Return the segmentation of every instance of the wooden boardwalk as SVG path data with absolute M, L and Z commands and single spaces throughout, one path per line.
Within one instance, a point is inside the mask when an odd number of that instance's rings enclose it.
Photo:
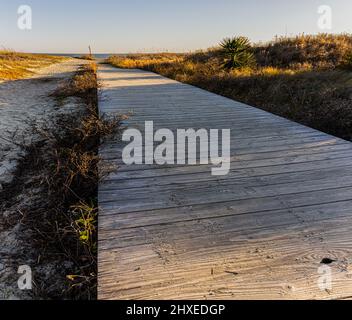
M 122 142 L 110 141 L 102 146 L 100 152 L 103 158 L 115 161 L 120 166 L 118 171 L 109 175 L 99 187 L 99 218 L 98 287 L 99 299 L 325 299 L 348 298 L 352 295 L 352 144 L 348 142 L 237 102 L 145 71 L 116 69 L 103 64 L 98 72 L 102 83 L 100 109 L 104 114 L 134 112 L 127 125 L 144 130 L 144 121 L 153 119 L 155 128 L 196 128 L 231 128 L 231 170 L 228 176 L 211 176 L 209 165 L 185 166 L 126 166 L 121 163 Z M 335 261 L 331 262 L 332 289 L 321 290 L 318 285 L 319 273 L 327 270 L 321 262 L 325 257 Z

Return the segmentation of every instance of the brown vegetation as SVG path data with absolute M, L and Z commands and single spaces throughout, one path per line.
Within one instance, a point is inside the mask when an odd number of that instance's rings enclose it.
M 20 163 L 14 181 L 4 187 L 4 191 L 0 196 L 8 206 L 27 190 L 32 193 L 39 189 L 38 201 L 27 203 L 26 212 L 22 212 L 21 223 L 31 229 L 31 237 L 36 250 L 39 254 L 35 271 L 35 293 L 37 297 L 51 299 L 96 299 L 97 251 L 97 189 L 99 180 L 107 170 L 98 155 L 98 149 L 101 139 L 118 134 L 120 123 L 125 117 L 117 115 L 109 118 L 99 115 L 97 107 L 97 80 L 95 63 L 87 64 L 52 94 L 59 100 L 77 96 L 82 103 L 82 108 L 77 107 L 75 113 L 64 113 L 41 129 L 33 128 L 39 140 L 26 148 L 26 154 Z M 47 271 L 44 265 L 56 265 L 58 270 L 54 275 Z
M 13 80 L 22 78 L 33 74 L 35 69 L 47 66 L 54 63 L 59 62 L 65 59 L 64 57 L 59 57 L 47 55 L 39 54 L 18 53 L 18 52 L 3 50 L 5 51 L 0 51 L 0 80 Z
M 113 56 L 108 59 L 109 63 L 122 68 L 139 68 L 155 72 L 182 82 L 188 83 L 202 88 L 249 104 L 337 136 L 347 139 L 352 140 L 352 75 L 350 71 L 352 67 L 352 35 L 330 35 L 322 34 L 314 36 L 304 35 L 291 38 L 279 38 L 272 42 L 253 46 L 249 49 L 254 53 L 256 65 L 229 70 L 224 68 L 224 56 L 221 47 L 217 47 L 204 51 L 187 54 L 169 54 Z
M 255 48 L 258 64 L 262 66 L 272 66 L 284 68 L 290 67 L 293 68 L 299 68 L 303 65 L 307 65 L 312 68 L 329 69 L 341 65 L 344 61 L 347 55 L 351 54 L 352 46 L 352 36 L 347 34 L 334 35 L 328 34 L 321 34 L 319 35 L 304 35 L 291 38 L 279 38 L 265 45 L 260 45 Z
M 70 115 L 58 119 L 54 126 L 56 130 L 48 129 L 40 133 L 47 144 L 49 141 L 50 147 L 49 153 L 44 157 L 39 157 L 43 162 L 40 167 L 48 168 L 45 179 L 47 191 L 50 197 L 50 202 L 45 211 L 41 210 L 36 212 L 40 217 L 35 223 L 40 232 L 37 239 L 41 239 L 41 244 L 49 254 L 61 252 L 65 259 L 71 261 L 74 266 L 66 276 L 68 286 L 65 295 L 70 298 L 96 299 L 97 253 L 97 186 L 104 170 L 99 170 L 98 165 L 103 166 L 98 155 L 98 149 L 101 139 L 118 133 L 122 115 L 109 118 L 99 116 L 97 105 L 97 88 L 96 63 L 91 63 L 82 68 L 68 83 L 53 94 L 61 98 L 73 96 L 81 97 L 85 104 L 85 111 L 75 116 Z

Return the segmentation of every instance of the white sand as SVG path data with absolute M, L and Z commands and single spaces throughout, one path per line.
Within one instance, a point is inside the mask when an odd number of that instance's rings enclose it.
M 28 144 L 36 138 L 31 133 L 31 120 L 39 127 L 48 119 L 62 112 L 70 112 L 73 108 L 77 108 L 79 104 L 78 99 L 65 99 L 65 105 L 59 106 L 53 97 L 49 96 L 58 86 L 64 80 L 71 76 L 84 61 L 73 59 L 41 69 L 35 76 L 28 79 L 0 83 L 0 185 L 11 181 L 19 158 L 23 152 L 22 148 L 17 144 Z M 22 208 L 27 209 L 34 196 L 30 194 L 21 194 L 16 205 L 5 211 L 0 211 L 0 299 L 31 299 L 32 292 L 19 290 L 17 286 L 18 275 L 17 270 L 21 264 L 35 265 L 30 240 L 30 230 L 24 228 L 20 221 L 16 221 L 15 225 L 11 227 L 6 226 L 5 222 L 9 217 L 18 215 Z M 36 192 L 33 192 L 35 198 Z
M 13 171 L 16 167 L 17 161 L 21 153 L 21 148 L 15 144 L 29 143 L 33 137 L 27 135 L 27 131 L 30 127 L 29 122 L 33 121 L 38 125 L 56 112 L 58 112 L 58 108 L 55 108 L 55 102 L 53 98 L 49 97 L 50 93 L 57 87 L 59 79 L 65 79 L 83 63 L 81 61 L 72 59 L 66 62 L 52 65 L 42 69 L 32 78 L 14 81 L 3 82 L 0 86 L 0 185 L 11 181 Z

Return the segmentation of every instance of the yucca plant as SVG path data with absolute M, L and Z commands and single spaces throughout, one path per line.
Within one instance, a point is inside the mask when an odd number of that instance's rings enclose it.
M 223 67 L 227 69 L 238 69 L 246 67 L 252 67 L 255 63 L 255 59 L 254 55 L 251 51 L 251 44 L 248 38 L 244 37 L 234 37 L 232 38 L 226 38 L 220 42 L 220 47 L 222 48 L 222 52 L 224 59 Z

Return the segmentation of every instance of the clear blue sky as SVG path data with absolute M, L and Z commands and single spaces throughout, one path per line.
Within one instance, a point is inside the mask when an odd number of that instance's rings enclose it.
M 168 50 L 181 52 L 209 47 L 216 44 L 225 36 L 240 35 L 248 36 L 252 41 L 264 41 L 272 39 L 276 35 L 284 35 L 287 29 L 288 35 L 303 33 L 319 33 L 317 22 L 318 18 L 317 9 L 319 5 L 329 4 L 333 10 L 333 33 L 352 32 L 352 0 L 244 0 L 99 0 L 87 0 L 83 1 L 73 0 L 0 0 L 0 46 L 21 51 L 35 52 L 76 53 L 86 52 L 90 43 L 95 53 L 118 53 Z M 33 29 L 29 31 L 22 31 L 17 28 L 17 7 L 23 4 L 31 5 L 33 12 Z

